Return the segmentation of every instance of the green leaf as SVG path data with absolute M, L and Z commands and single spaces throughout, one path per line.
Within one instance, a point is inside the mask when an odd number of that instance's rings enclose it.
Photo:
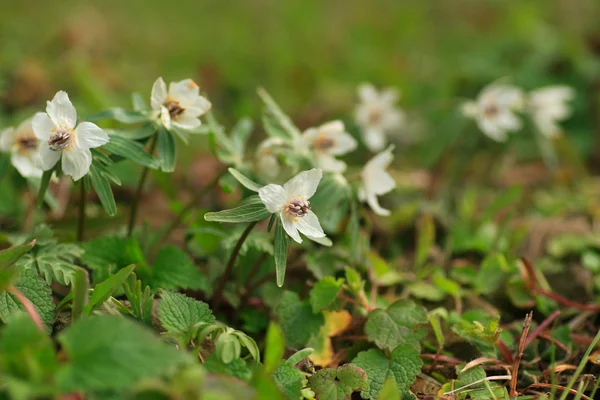
M 254 126 L 253 121 L 249 118 L 241 118 L 237 123 L 231 130 L 231 136 L 232 142 L 235 147 L 240 155 L 244 155 L 246 144 Z
M 263 362 L 265 373 L 271 374 L 281 362 L 285 348 L 285 342 L 283 334 L 279 326 L 275 322 L 270 322 L 267 332 L 266 339 L 264 360 Z
M 241 184 L 248 189 L 252 191 L 257 192 L 262 188 L 262 185 L 260 185 L 253 181 L 248 178 L 240 172 L 233 168 L 229 168 L 228 170 L 233 177 Z
M 141 379 L 148 378 L 164 374 L 183 362 L 188 362 L 187 355 L 162 341 L 152 330 L 125 318 L 116 316 L 95 316 L 77 321 L 61 333 L 58 338 L 66 357 L 67 361 L 58 372 L 56 379 L 61 392 L 66 394 L 76 391 L 93 391 L 124 390 L 129 388 Z
M 259 221 L 268 218 L 271 214 L 266 208 L 257 194 L 244 200 L 242 204 L 235 208 L 218 212 L 211 212 L 204 215 L 205 221 L 212 221 L 228 223 L 235 223 Z
M 153 169 L 159 169 L 160 163 L 145 151 L 143 145 L 135 141 L 116 135 L 110 135 L 110 141 L 102 147 L 111 153 L 112 153 L 133 161 L 138 164 Z
M 188 289 L 201 290 L 206 291 L 208 288 L 208 282 L 206 276 L 201 273 L 191 257 L 181 250 L 174 246 L 163 246 L 157 255 L 155 262 L 150 270 L 150 276 L 147 277 L 146 282 L 152 289 L 156 290 L 160 288 L 167 290 Z
M 305 301 L 301 301 L 297 293 L 289 291 L 285 291 L 281 297 L 281 299 L 275 311 L 285 338 L 287 347 L 294 348 L 298 348 L 307 344 L 311 336 L 314 333 L 318 332 L 325 321 L 322 313 L 314 314 L 309 303 Z
M 188 297 L 183 294 L 166 291 L 161 291 L 161 301 L 158 308 L 159 319 L 163 327 L 170 332 L 186 334 L 189 333 L 193 326 L 199 323 L 213 324 L 215 319 L 207 304 Z
M 74 263 L 79 258 L 81 258 L 84 252 L 82 248 L 75 244 L 61 243 L 63 244 L 51 244 L 44 246 L 38 246 L 35 251 L 25 255 L 18 263 L 19 267 L 27 269 L 28 268 L 36 269 L 45 279 L 48 285 L 55 281 L 62 285 L 71 285 L 75 273 L 80 267 Z
M 367 376 L 364 370 L 353 364 L 346 364 L 335 369 L 329 368 L 320 370 L 309 378 L 309 386 L 314 391 L 316 400 L 350 400 L 352 393 L 356 391 L 367 389 Z
M 276 386 L 283 395 L 286 400 L 297 400 L 301 398 L 301 390 L 303 385 L 304 375 L 297 369 L 287 363 L 283 363 L 278 367 L 273 376 Z
M 116 215 L 117 209 L 112 190 L 109 182 L 105 174 L 101 173 L 100 169 L 92 163 L 88 175 L 90 179 L 92 185 L 95 191 L 99 198 L 101 203 L 109 216 L 113 216 Z
M 291 120 L 281 109 L 264 88 L 259 88 L 257 92 L 259 96 L 265 105 L 263 122 L 265 126 L 265 129 L 270 136 L 280 137 L 284 139 L 290 139 L 294 140 L 301 137 L 301 133 Z
M 25 398 L 52 398 L 53 378 L 58 365 L 53 344 L 49 336 L 41 332 L 28 315 L 24 313 L 17 313 L 8 319 L 7 324 L 2 330 L 0 338 L 0 367 L 3 377 L 3 389 L 8 391 L 10 398 L 19 398 L 18 393 Z
M 296 365 L 300 362 L 307 358 L 314 352 L 314 348 L 305 348 L 303 349 L 298 351 L 292 355 L 287 359 L 287 363 L 294 366 Z
M 500 386 L 495 382 L 484 382 L 466 387 L 468 385 L 486 378 L 486 373 L 481 367 L 477 366 L 469 369 L 463 372 L 459 372 L 464 368 L 465 364 L 463 364 L 456 367 L 457 379 L 454 384 L 454 389 L 460 389 L 455 395 L 458 399 L 487 400 L 491 398 L 495 398 L 499 400 L 504 399 L 508 400 L 509 398 L 506 388 Z M 465 393 L 461 393 L 460 388 L 465 387 L 464 389 Z
M 246 362 L 243 360 L 238 358 L 229 363 L 224 363 L 218 358 L 216 353 L 212 353 L 206 360 L 203 365 L 209 373 L 229 376 L 240 379 L 247 382 L 251 379 L 252 373 Z
M 399 391 L 394 378 L 390 376 L 386 377 L 382 388 L 379 393 L 378 400 L 403 400 L 400 391 Z
M 423 266 L 428 257 L 432 247 L 435 243 L 435 224 L 433 218 L 430 214 L 424 214 L 419 219 L 417 225 L 418 230 L 417 237 L 417 245 L 415 259 L 415 268 L 419 268 Z
M 411 301 L 405 300 L 401 300 L 392 304 L 387 310 L 377 309 L 371 312 L 365 325 L 365 332 L 370 341 L 374 342 L 379 348 L 384 349 L 391 350 L 402 344 L 414 344 L 415 340 L 414 331 L 419 325 L 427 323 L 427 314 L 424 308 Z
M 48 284 L 42 279 L 32 270 L 21 270 L 13 286 L 31 301 L 42 320 L 48 328 L 53 324 L 55 316 L 55 307 L 52 296 L 52 292 Z M 9 316 L 24 309 L 21 303 L 11 294 L 5 292 L 0 294 L 0 320 L 6 322 Z
M 12 267 L 14 264 L 33 248 L 36 242 L 35 240 L 29 243 L 21 245 L 13 246 L 8 249 L 0 250 L 0 269 L 4 269 Z
M 496 356 L 496 342 L 502 330 L 499 325 L 499 317 L 477 316 L 465 313 L 457 324 L 453 325 L 451 328 L 457 335 L 476 346 L 484 355 Z M 480 319 L 475 321 L 475 318 Z
M 220 335 L 216 341 L 215 352 L 219 358 L 223 363 L 227 364 L 231 363 L 234 359 L 239 359 L 241 355 L 241 344 L 236 336 L 226 332 Z
M 135 238 L 127 238 L 115 236 L 103 236 L 89 241 L 82 244 L 84 251 L 82 261 L 93 273 L 94 282 L 100 282 L 107 279 L 113 273 L 131 264 L 137 264 L 139 274 L 140 269 L 147 269 L 148 265 Z
M 39 208 L 43 206 L 44 201 L 46 193 L 53 173 L 56 168 L 57 167 L 55 167 L 48 170 L 44 171 L 41 179 L 37 200 L 37 207 Z
M 72 320 L 74 321 L 80 318 L 83 314 L 84 310 L 88 304 L 89 298 L 89 281 L 87 271 L 80 269 L 75 272 L 73 279 L 71 292 L 73 299 L 71 310 L 72 310 Z
M 141 127 L 129 130 L 106 130 L 110 135 L 119 136 L 126 139 L 134 140 L 138 140 L 145 139 L 151 136 L 156 132 L 156 128 L 154 124 L 150 123 L 141 126 Z
M 173 134 L 165 129 L 161 127 L 158 131 L 157 143 L 158 147 L 158 157 L 160 161 L 162 171 L 167 172 L 173 172 L 175 168 L 176 156 L 176 149 L 175 140 Z
M 481 294 L 490 294 L 497 290 L 508 276 L 510 271 L 510 267 L 504 255 L 500 254 L 488 254 L 481 264 L 481 267 L 475 279 L 474 284 L 476 291 Z
M 122 108 L 116 107 L 88 116 L 87 119 L 89 121 L 96 121 L 104 119 L 111 119 L 127 124 L 131 124 L 149 121 L 149 117 L 147 115 L 137 111 L 126 110 Z
M 284 282 L 287 260 L 287 255 L 288 239 L 287 235 L 284 230 L 283 225 L 281 221 L 277 221 L 275 232 L 274 245 L 274 256 L 276 271 L 276 281 L 278 287 L 282 287 Z
M 134 110 L 135 111 L 140 112 L 149 108 L 147 103 L 144 97 L 142 97 L 139 93 L 135 92 L 133 93 L 132 94 L 132 102 Z
M 344 278 L 336 279 L 332 277 L 325 277 L 317 282 L 310 292 L 309 297 L 313 312 L 316 313 L 328 308 L 335 300 L 340 292 L 344 283 Z
M 91 297 L 84 311 L 86 314 L 90 314 L 93 310 L 98 308 L 115 292 L 122 287 L 126 280 L 136 267 L 135 265 L 130 265 L 130 266 L 123 268 L 103 282 L 99 283 L 95 286 Z
M 366 399 L 377 399 L 379 393 L 383 386 L 384 382 L 387 377 L 394 379 L 396 385 L 400 391 L 407 391 L 421 370 L 422 362 L 419 356 L 419 351 L 408 345 L 400 345 L 392 351 L 389 360 L 379 349 L 371 349 L 367 351 L 360 352 L 354 359 L 352 363 L 363 369 L 367 373 L 368 379 L 368 389 L 362 391 L 361 396 Z

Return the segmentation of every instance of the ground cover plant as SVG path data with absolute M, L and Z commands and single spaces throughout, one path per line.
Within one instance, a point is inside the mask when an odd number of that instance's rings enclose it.
M 306 119 L 288 105 L 297 103 L 260 86 L 229 109 L 219 99 L 219 89 L 182 75 L 158 77 L 129 92 L 122 89 L 112 102 L 81 100 L 96 89 L 57 83 L 51 95 L 14 110 L 0 129 L 0 394 L 10 399 L 279 399 L 283 400 L 402 399 L 592 399 L 600 397 L 600 246 L 597 223 L 600 192 L 589 137 L 598 94 L 590 85 L 598 65 L 596 56 L 568 57 L 545 49 L 551 55 L 534 65 L 494 69 L 490 60 L 483 75 L 448 90 L 442 102 L 419 107 L 405 103 L 403 88 L 366 82 L 362 77 L 346 88 L 352 101 L 336 102 L 334 93 L 318 102 L 335 105 Z M 94 86 L 82 66 L 73 79 Z M 560 71 L 535 80 L 531 75 L 554 68 Z

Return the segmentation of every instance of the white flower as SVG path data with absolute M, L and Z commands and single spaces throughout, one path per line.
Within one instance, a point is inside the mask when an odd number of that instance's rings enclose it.
M 379 204 L 378 197 L 391 191 L 395 188 L 396 184 L 392 177 L 385 170 L 393 160 L 393 156 L 392 152 L 395 146 L 391 145 L 384 151 L 376 155 L 366 164 L 361 173 L 362 183 L 358 193 L 360 201 L 367 202 L 375 214 L 385 216 L 392 214 L 389 210 L 382 208 Z
M 40 141 L 39 145 L 40 167 L 44 170 L 51 170 L 62 156 L 62 170 L 66 175 L 70 175 L 76 181 L 88 173 L 92 160 L 90 149 L 104 145 L 109 141 L 109 137 L 101 128 L 90 122 L 82 122 L 77 125 L 77 113 L 66 92 L 60 90 L 51 101 L 47 102 L 46 113 L 37 113 L 34 117 L 32 123 L 34 133 Z
M 212 106 L 210 102 L 205 98 L 199 95 L 199 87 L 193 80 L 187 79 L 177 82 L 171 82 L 168 89 L 162 77 L 156 80 L 153 86 L 151 96 L 151 107 L 155 114 L 155 118 L 159 118 L 166 129 L 170 130 L 174 127 L 186 131 L 193 130 L 201 125 L 199 117 L 207 112 Z
M 575 92 L 572 87 L 564 86 L 548 86 L 550 87 L 541 88 L 530 92 L 528 100 L 528 108 L 534 123 L 541 134 L 549 138 L 555 137 L 560 134 L 560 129 L 558 122 L 570 116 L 572 109 L 565 103 L 574 98 Z
M 266 179 L 272 181 L 278 176 L 281 170 L 281 164 L 277 152 L 277 148 L 284 145 L 286 143 L 282 138 L 272 137 L 265 140 L 257 147 L 256 156 L 257 169 L 260 175 Z
M 330 172 L 344 172 L 346 168 L 346 164 L 342 161 L 336 159 L 335 156 L 339 156 L 354 150 L 357 146 L 357 142 L 351 135 L 346 132 L 342 121 L 337 120 L 326 123 L 316 128 L 307 129 L 302 135 L 302 142 L 313 151 L 316 159 L 317 165 L 325 171 Z
M 463 105 L 463 113 L 467 116 L 475 119 L 480 130 L 489 137 L 497 141 L 505 141 L 507 138 L 507 133 L 516 131 L 522 128 L 522 123 L 515 113 L 522 110 L 524 106 L 524 96 L 522 90 L 514 86 L 497 83 L 492 83 L 483 89 L 478 96 L 475 102 L 468 102 Z
M 34 177 L 40 178 L 44 172 L 39 168 L 39 155 L 38 150 L 39 140 L 34 134 L 31 122 L 31 117 L 21 123 L 16 129 L 11 127 L 6 129 L 0 133 L 0 150 L 11 153 L 11 162 L 23 178 Z
M 262 187 L 259 191 L 259 195 L 269 212 L 279 214 L 284 230 L 298 243 L 302 242 L 299 232 L 310 238 L 319 238 L 326 237 L 316 215 L 311 211 L 309 199 L 313 196 L 322 177 L 322 171 L 319 169 L 311 169 L 311 170 L 300 173 L 282 186 L 274 184 L 270 184 Z
M 371 84 L 363 84 L 358 87 L 358 93 L 360 100 L 355 112 L 355 118 L 361 129 L 363 140 L 365 144 L 371 151 L 376 152 L 383 150 L 387 142 L 386 134 L 400 127 L 405 120 L 405 113 L 395 105 L 400 95 L 395 89 L 391 88 L 385 89 L 379 92 Z

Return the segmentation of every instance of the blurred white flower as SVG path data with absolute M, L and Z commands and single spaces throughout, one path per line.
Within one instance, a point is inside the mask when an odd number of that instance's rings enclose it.
M 26 178 L 30 177 L 34 177 L 38 178 L 42 176 L 43 172 L 39 166 L 40 163 L 38 149 L 39 141 L 32 129 L 31 117 L 21 123 L 16 129 L 11 127 L 6 129 L 0 133 L 0 150 L 11 154 L 11 162 L 21 175 Z
M 274 184 L 270 184 L 262 187 L 259 191 L 259 195 L 269 212 L 279 214 L 284 230 L 298 243 L 302 242 L 299 232 L 310 238 L 323 238 L 325 235 L 317 217 L 311 210 L 309 200 L 314 194 L 322 177 L 322 172 L 319 168 L 303 172 L 297 175 L 282 186 Z
M 522 128 L 522 123 L 515 113 L 524 109 L 525 100 L 524 95 L 522 90 L 514 86 L 498 83 L 492 83 L 482 90 L 475 101 L 469 101 L 463 105 L 463 113 L 469 117 L 474 118 L 480 130 L 487 136 L 496 141 L 505 141 L 507 138 L 507 133 L 516 131 Z
M 345 154 L 356 149 L 357 143 L 355 139 L 345 131 L 344 125 L 342 121 L 336 120 L 327 123 L 315 128 L 308 128 L 302 135 L 302 140 L 305 146 L 311 149 L 314 153 L 317 165 L 325 171 L 339 173 L 346 171 L 346 164 L 342 161 L 336 159 L 335 157 Z
M 371 151 L 376 152 L 383 150 L 387 143 L 387 134 L 401 127 L 405 120 L 405 115 L 403 111 L 395 105 L 400 95 L 398 91 L 392 88 L 385 89 L 379 92 L 370 84 L 363 84 L 358 87 L 358 93 L 360 101 L 355 112 L 355 119 L 360 128 L 364 143 Z
M 90 149 L 105 145 L 109 140 L 109 135 L 92 122 L 82 122 L 77 125 L 77 113 L 66 92 L 60 90 L 54 97 L 52 101 L 47 102 L 46 113 L 38 113 L 33 117 L 32 126 L 36 137 L 40 140 L 39 147 L 39 154 L 40 166 L 44 171 L 53 168 L 62 155 L 62 170 L 65 174 L 71 176 L 75 182 L 88 173 L 92 160 Z
M 256 164 L 258 173 L 267 180 L 274 180 L 279 174 L 281 170 L 281 166 L 277 151 L 277 147 L 283 146 L 285 142 L 282 138 L 272 137 L 261 142 L 257 148 L 256 155 Z
M 170 130 L 174 127 L 185 131 L 189 131 L 199 127 L 201 124 L 199 117 L 209 111 L 212 106 L 210 102 L 204 97 L 199 95 L 199 87 L 193 80 L 187 79 L 177 82 L 171 82 L 168 88 L 161 76 L 155 82 L 152 89 L 151 98 L 151 105 L 155 118 L 159 118 L 166 129 Z
M 570 107 L 566 103 L 574 98 L 575 92 L 573 88 L 566 86 L 550 86 L 530 91 L 528 99 L 528 110 L 537 129 L 546 137 L 551 138 L 558 136 L 561 130 L 558 124 L 558 122 L 569 117 L 571 113 Z
M 392 152 L 395 146 L 391 145 L 384 151 L 376 155 L 366 164 L 361 173 L 362 183 L 358 193 L 360 201 L 367 202 L 375 214 L 385 216 L 392 214 L 389 210 L 382 208 L 379 204 L 378 197 L 391 191 L 397 186 L 392 177 L 386 172 L 386 168 L 389 166 L 393 159 Z

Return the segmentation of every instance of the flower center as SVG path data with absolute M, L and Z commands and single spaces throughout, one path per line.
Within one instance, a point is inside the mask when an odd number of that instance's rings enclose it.
M 486 105 L 483 110 L 483 115 L 487 118 L 492 118 L 496 116 L 499 112 L 499 108 L 498 107 L 495 103 L 491 103 L 491 104 Z
M 335 142 L 334 140 L 323 135 L 320 135 L 313 143 L 313 148 L 316 150 L 326 150 L 331 148 L 335 146 Z
M 382 111 L 378 108 L 371 108 L 369 111 L 368 116 L 368 120 L 369 124 L 374 125 L 376 125 L 380 123 L 383 115 Z
M 285 212 L 288 217 L 293 219 L 295 223 L 299 218 L 304 217 L 310 209 L 310 203 L 307 199 L 306 201 L 303 196 L 298 195 L 298 198 L 292 196 L 285 206 Z
M 177 119 L 185 110 L 180 104 L 179 102 L 171 98 L 168 98 L 163 105 L 169 112 L 171 119 Z
M 71 148 L 74 144 L 75 134 L 74 130 L 64 127 L 58 127 L 53 129 L 48 142 L 50 149 L 54 151 L 60 151 Z
M 36 136 L 31 132 L 24 132 L 26 133 L 19 134 L 16 140 L 17 148 L 20 153 L 27 153 L 31 151 L 36 150 L 38 146 L 38 140 Z

